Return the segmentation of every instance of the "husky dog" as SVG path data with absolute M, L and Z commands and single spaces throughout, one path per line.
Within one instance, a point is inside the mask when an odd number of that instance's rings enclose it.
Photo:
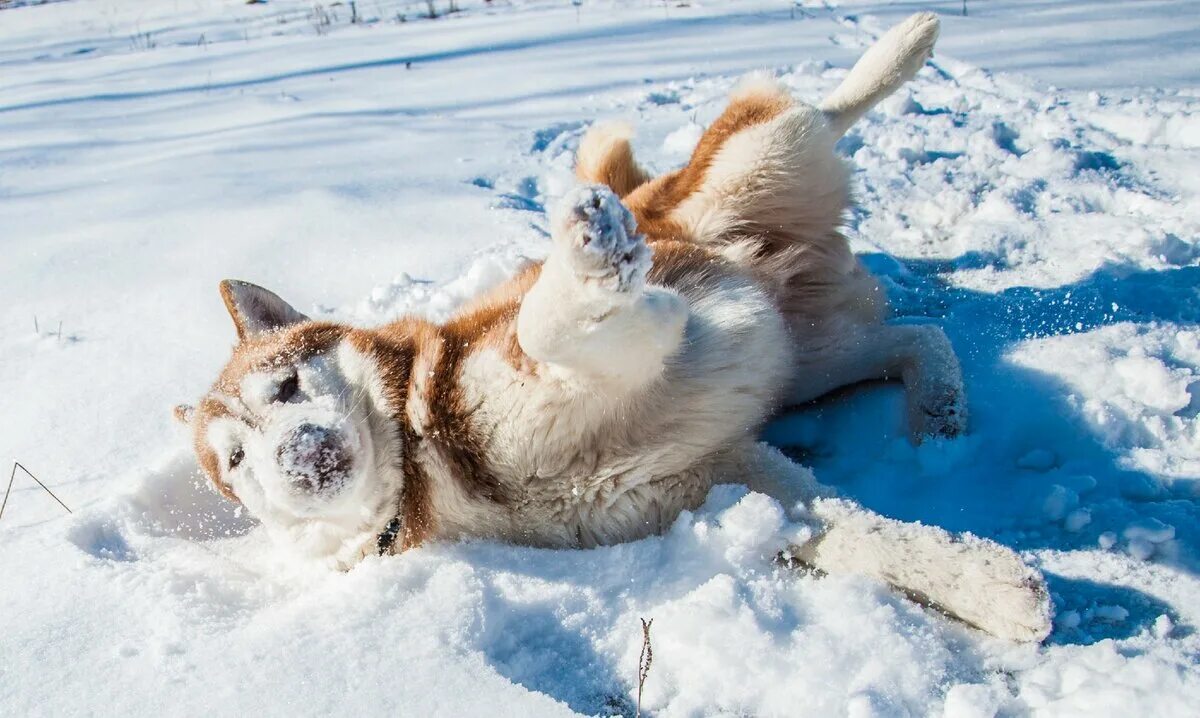
M 833 151 L 835 142 L 858 117 L 914 75 L 930 53 L 939 28 L 934 14 L 909 17 L 871 48 L 819 108 L 797 101 L 777 84 L 754 80 L 737 90 L 681 170 L 653 178 L 635 162 L 625 128 L 597 127 L 582 140 L 576 164 L 581 185 L 567 194 L 552 216 L 552 247 L 546 260 L 464 307 L 444 325 L 408 317 L 371 330 L 309 319 L 274 294 L 253 284 L 226 280 L 220 288 L 240 340 L 214 386 L 195 406 L 176 409 L 192 428 L 198 461 L 221 493 L 245 505 L 279 543 L 344 569 L 371 553 L 399 552 L 428 540 L 478 537 L 546 547 L 585 547 L 634 540 L 666 529 L 683 510 L 698 507 L 714 483 L 739 482 L 777 497 L 812 522 L 815 539 L 790 550 L 793 558 L 824 572 L 857 572 L 872 576 L 1000 637 L 1039 641 L 1049 632 L 1050 604 L 1041 576 L 1006 548 L 992 542 L 883 518 L 828 494 L 807 472 L 755 438 L 770 413 L 865 379 L 901 379 L 906 389 L 909 430 L 914 441 L 962 433 L 966 417 L 959 365 L 946 336 L 934 326 L 884 324 L 885 297 L 838 230 L 849 200 L 847 169 Z

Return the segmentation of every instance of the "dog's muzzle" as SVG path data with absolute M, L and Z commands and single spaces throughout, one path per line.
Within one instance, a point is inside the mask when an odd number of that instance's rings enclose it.
M 286 476 L 294 490 L 304 493 L 325 493 L 335 491 L 342 486 L 351 475 L 353 467 L 352 455 L 339 432 L 316 424 L 306 423 L 297 426 L 286 434 L 276 450 L 276 459 L 281 472 Z

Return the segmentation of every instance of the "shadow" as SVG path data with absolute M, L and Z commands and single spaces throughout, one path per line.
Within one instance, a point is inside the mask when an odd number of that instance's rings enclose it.
M 1195 628 L 1180 623 L 1180 617 L 1168 604 L 1148 594 L 1126 587 L 1083 579 L 1073 579 L 1047 573 L 1046 577 L 1057 611 L 1054 631 L 1047 640 L 1048 645 L 1089 645 L 1104 640 L 1130 638 L 1140 633 L 1152 630 L 1159 617 L 1166 616 L 1172 621 L 1171 636 L 1178 638 L 1192 634 Z
M 92 102 L 115 102 L 219 91 L 244 89 L 307 77 L 340 75 L 357 71 L 393 67 L 404 68 L 423 64 L 518 52 L 531 49 L 559 46 L 569 49 L 573 45 L 601 39 L 607 41 L 651 41 L 668 31 L 677 32 L 682 28 L 703 29 L 707 27 L 725 25 L 731 22 L 764 22 L 770 16 L 756 13 L 710 17 L 679 17 L 634 24 L 589 28 L 466 46 L 453 49 L 401 55 L 382 59 L 330 64 L 265 75 L 212 83 L 194 83 L 157 89 L 70 96 L 0 106 L 0 113 L 67 106 Z M 606 85 L 580 89 L 582 93 L 596 93 L 615 88 Z M 414 108 L 400 111 L 448 111 L 455 108 L 445 106 L 438 108 Z M 531 99 L 543 94 L 563 94 L 557 93 L 536 93 L 522 99 Z
M 878 512 L 907 521 L 920 521 L 991 538 L 1016 549 L 1098 550 L 1100 533 L 1116 532 L 1117 552 L 1126 548 L 1122 530 L 1135 521 L 1159 521 L 1174 528 L 1174 538 L 1155 549 L 1152 561 L 1194 574 L 1200 573 L 1200 509 L 1195 501 L 1194 476 L 1166 478 L 1136 468 L 1128 452 L 1140 449 L 1137 438 L 1121 441 L 1121 448 L 1107 445 L 1062 378 L 1013 363 L 1008 355 L 1020 342 L 1079 333 L 1126 322 L 1145 328 L 1159 323 L 1200 324 L 1200 267 L 1188 266 L 1155 271 L 1109 264 L 1074 282 L 1051 288 L 1013 287 L 991 294 L 948 284 L 942 275 L 963 269 L 1004 268 L 996 257 L 972 252 L 953 259 L 902 259 L 879 253 L 861 256 L 885 287 L 896 316 L 931 319 L 946 330 L 962 362 L 971 416 L 969 434 L 957 440 L 914 447 L 905 442 L 902 394 L 898 385 L 864 384 L 782 414 L 767 427 L 763 438 L 811 466 L 820 480 Z M 1063 579 L 1060 592 L 1063 606 L 1097 591 Z M 1085 507 L 1091 520 L 1068 531 L 1063 514 Z M 1040 452 L 1048 461 L 1025 460 Z
M 585 715 L 634 715 L 636 709 L 627 696 L 628 689 L 609 658 L 598 653 L 590 637 L 569 627 L 556 612 L 555 604 L 510 604 L 503 609 L 504 630 L 502 635 L 488 645 L 485 652 L 490 665 L 508 680 L 566 703 L 572 710 Z
M 108 505 L 92 507 L 74 517 L 67 535 L 69 541 L 85 553 L 96 558 L 115 561 L 134 561 L 138 557 L 129 540 L 131 533 L 147 536 L 170 537 L 196 542 L 208 542 L 247 534 L 258 524 L 241 507 L 220 495 L 202 474 L 190 452 L 181 452 L 145 473 L 129 493 L 115 498 Z

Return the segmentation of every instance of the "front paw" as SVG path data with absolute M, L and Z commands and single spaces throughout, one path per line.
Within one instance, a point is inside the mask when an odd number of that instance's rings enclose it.
M 634 217 L 609 188 L 597 185 L 586 185 L 574 189 L 562 199 L 553 222 L 556 248 L 576 277 L 583 283 L 623 293 L 637 292 L 642 288 L 651 265 L 651 250 L 644 237 L 638 233 Z

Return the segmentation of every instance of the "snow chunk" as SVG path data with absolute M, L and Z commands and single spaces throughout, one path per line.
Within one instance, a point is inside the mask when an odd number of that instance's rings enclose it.
M 1024 342 L 1008 354 L 1013 363 L 1054 377 L 1069 389 L 1068 403 L 1104 444 L 1120 455 L 1126 467 L 1139 472 L 1127 474 L 1131 495 L 1123 484 L 1122 493 L 1134 498 L 1154 498 L 1159 490 L 1153 476 L 1165 476 L 1185 480 L 1200 475 L 1200 417 L 1187 409 L 1194 403 L 1190 387 L 1200 373 L 1200 329 L 1170 324 L 1137 325 L 1123 322 L 1086 332 Z
M 1144 517 L 1128 525 L 1122 532 L 1123 537 L 1129 540 L 1141 539 L 1153 544 L 1162 544 L 1175 538 L 1175 528 L 1172 526 L 1152 517 Z
M 1068 532 L 1077 533 L 1092 522 L 1092 515 L 1090 510 L 1086 508 L 1081 508 L 1073 511 L 1067 515 L 1064 521 L 1064 527 Z
M 1046 472 L 1053 468 L 1057 462 L 1057 458 L 1053 451 L 1045 449 L 1034 449 L 1020 457 L 1017 461 L 1017 466 L 1023 469 L 1040 472 Z
M 1063 486 L 1056 484 L 1051 487 L 1050 492 L 1043 501 L 1043 511 L 1047 519 L 1051 521 L 1058 521 L 1064 519 L 1068 512 L 1078 507 L 1079 497 L 1075 492 Z
M 1127 550 L 1130 556 L 1140 561 L 1146 561 L 1153 557 L 1156 550 L 1155 544 L 1143 538 L 1134 538 L 1128 542 Z
M 1161 639 L 1169 638 L 1174 631 L 1175 625 L 1172 619 L 1165 614 L 1158 616 L 1153 625 L 1153 632 L 1155 636 Z

